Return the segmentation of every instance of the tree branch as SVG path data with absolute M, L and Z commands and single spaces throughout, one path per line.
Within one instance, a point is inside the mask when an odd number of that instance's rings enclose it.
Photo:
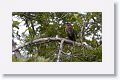
M 38 43 L 48 42 L 53 41 L 59 41 L 60 42 L 64 39 L 64 43 L 70 44 L 74 45 L 73 44 L 79 45 L 77 46 L 81 46 L 81 43 L 75 42 L 64 38 L 53 37 L 49 37 L 47 38 L 42 38 L 31 41 L 33 42 L 28 42 L 23 45 L 21 45 L 18 47 L 12 50 L 12 52 L 13 52 L 28 45 Z
M 64 39 L 63 38 L 60 44 L 60 47 L 57 59 L 57 62 L 61 61 L 60 60 L 60 58 L 63 48 Z

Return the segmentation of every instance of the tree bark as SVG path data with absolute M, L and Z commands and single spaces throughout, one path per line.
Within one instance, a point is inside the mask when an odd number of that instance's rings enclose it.
M 59 52 L 57 58 L 57 62 L 60 62 L 60 57 L 62 53 L 64 40 L 63 38 L 60 44 Z
M 47 38 L 42 38 L 34 40 L 30 42 L 25 43 L 24 45 L 20 45 L 20 46 L 12 50 L 12 52 L 15 52 L 16 50 L 20 50 L 19 49 L 31 44 L 40 43 L 53 41 L 57 41 L 62 42 L 60 41 L 64 40 L 64 43 L 70 44 L 74 45 L 73 44 L 80 46 L 81 46 L 81 43 L 76 42 L 63 38 L 49 37 Z

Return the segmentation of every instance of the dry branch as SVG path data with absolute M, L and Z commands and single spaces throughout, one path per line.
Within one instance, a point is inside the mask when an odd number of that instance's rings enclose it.
M 34 40 L 30 42 L 25 43 L 24 45 L 20 45 L 20 46 L 12 50 L 12 52 L 13 52 L 19 49 L 29 45 L 31 44 L 40 43 L 53 41 L 57 41 L 62 42 L 60 41 L 64 40 L 64 43 L 71 44 L 75 44 L 79 46 L 81 46 L 81 43 L 75 42 L 64 38 L 50 37 L 48 38 L 42 38 Z
M 60 61 L 60 57 L 62 53 L 64 40 L 63 38 L 60 44 L 60 47 L 57 59 L 57 63 L 58 62 Z

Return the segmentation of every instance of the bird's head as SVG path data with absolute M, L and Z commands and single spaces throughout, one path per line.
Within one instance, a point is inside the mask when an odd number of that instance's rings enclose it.
M 73 27 L 71 23 L 66 23 L 66 28 L 73 28 L 74 30 L 74 25 Z
M 70 23 L 66 23 L 67 28 L 68 27 L 72 27 L 72 26 Z

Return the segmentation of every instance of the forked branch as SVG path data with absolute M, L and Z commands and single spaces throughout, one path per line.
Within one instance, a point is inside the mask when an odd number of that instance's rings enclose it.
M 25 43 L 24 45 L 20 45 L 20 46 L 12 50 L 12 52 L 13 52 L 19 49 L 29 45 L 31 44 L 40 43 L 53 41 L 57 41 L 62 42 L 60 41 L 64 40 L 64 43 L 70 44 L 74 45 L 73 44 L 80 46 L 81 46 L 81 43 L 75 42 L 64 38 L 60 38 L 56 37 L 58 38 L 54 37 L 49 37 L 47 38 L 42 38 L 34 40 L 30 42 Z

